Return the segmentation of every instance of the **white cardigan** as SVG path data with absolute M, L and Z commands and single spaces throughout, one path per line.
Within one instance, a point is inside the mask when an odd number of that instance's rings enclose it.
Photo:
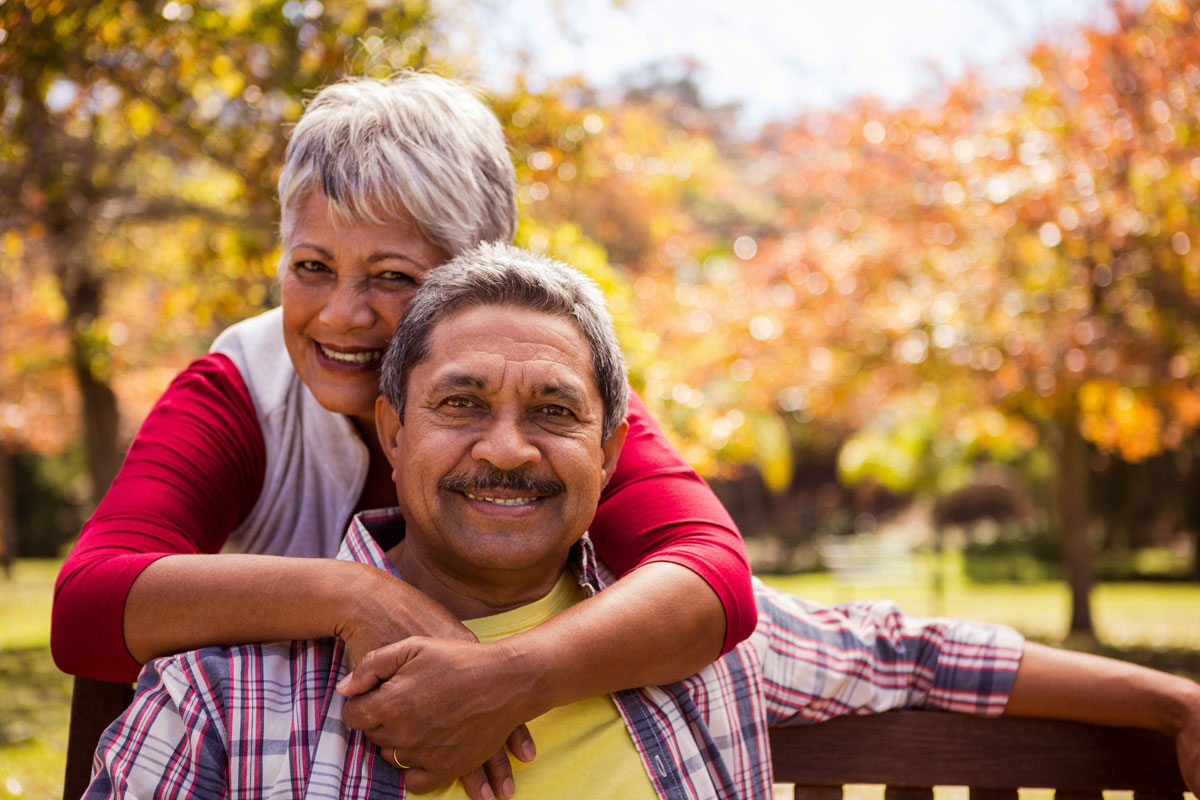
M 209 351 L 229 356 L 246 382 L 262 431 L 266 450 L 265 479 L 257 501 L 247 518 L 233 531 L 222 551 L 305 557 L 335 557 L 355 506 L 365 484 L 369 463 L 369 452 L 346 416 L 323 409 L 296 373 L 283 341 L 282 310 L 277 308 L 231 326 L 217 337 Z

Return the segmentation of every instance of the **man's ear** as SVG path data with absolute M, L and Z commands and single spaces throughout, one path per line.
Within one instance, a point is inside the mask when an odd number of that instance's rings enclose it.
M 602 469 L 602 489 L 608 482 L 615 471 L 619 456 L 625 441 L 629 426 L 628 422 L 624 418 L 602 445 L 604 459 Z
M 401 425 L 398 415 L 392 406 L 384 396 L 380 395 L 377 399 L 375 409 L 375 417 L 377 433 L 386 457 L 393 469 L 395 469 L 398 449 L 397 438 Z

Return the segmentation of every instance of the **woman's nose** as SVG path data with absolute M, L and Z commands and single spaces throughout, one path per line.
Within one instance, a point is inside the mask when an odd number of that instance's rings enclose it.
M 335 330 L 353 330 L 370 327 L 374 324 L 375 316 L 366 293 L 357 281 L 339 279 L 335 284 L 321 311 L 320 317 L 323 323 Z

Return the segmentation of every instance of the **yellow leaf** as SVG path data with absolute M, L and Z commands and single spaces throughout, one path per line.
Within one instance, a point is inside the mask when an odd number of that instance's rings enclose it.
M 156 117 L 154 109 L 146 102 L 135 98 L 127 105 L 127 120 L 130 126 L 138 137 L 144 137 L 149 135 L 153 129 Z

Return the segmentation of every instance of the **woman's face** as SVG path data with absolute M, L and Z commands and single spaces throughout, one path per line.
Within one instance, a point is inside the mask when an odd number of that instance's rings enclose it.
M 373 426 L 381 360 L 390 338 L 414 293 L 430 271 L 448 259 L 445 253 L 425 240 L 411 219 L 385 225 L 363 224 L 334 224 L 329 220 L 326 195 L 316 190 L 296 209 L 294 225 L 284 246 L 284 272 L 282 280 L 283 328 L 287 350 L 297 372 L 319 403 L 330 411 L 356 417 Z

